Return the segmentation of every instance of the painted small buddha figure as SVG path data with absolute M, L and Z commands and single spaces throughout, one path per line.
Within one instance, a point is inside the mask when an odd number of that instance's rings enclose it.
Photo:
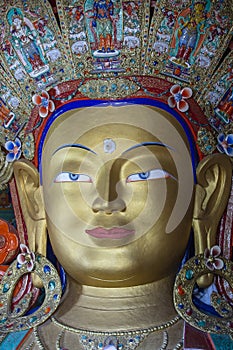
M 68 280 L 66 291 L 57 310 L 47 322 L 37 327 L 24 345 L 28 349 L 138 349 L 142 350 L 161 349 L 183 349 L 183 323 L 173 306 L 173 287 L 175 278 L 188 245 L 192 223 L 195 230 L 195 245 L 197 254 L 215 245 L 216 230 L 228 198 L 232 170 L 230 160 L 222 155 L 216 155 L 205 158 L 199 164 L 196 175 L 195 145 L 189 130 L 177 113 L 171 114 L 160 108 L 154 106 L 152 101 L 148 99 L 143 104 L 123 103 L 111 103 L 83 108 L 72 108 L 51 118 L 50 127 L 46 128 L 41 138 L 39 148 L 39 171 L 27 161 L 19 161 L 14 164 L 16 182 L 29 238 L 30 249 L 46 256 L 47 231 L 55 255 L 66 271 Z M 205 275 L 198 282 L 203 286 L 211 285 L 212 275 Z

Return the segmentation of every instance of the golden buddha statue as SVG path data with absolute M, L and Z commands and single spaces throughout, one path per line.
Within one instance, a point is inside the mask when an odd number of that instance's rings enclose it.
M 193 217 L 197 234 L 195 238 L 198 254 L 214 245 L 217 226 L 228 198 L 232 171 L 231 163 L 225 155 L 211 156 L 200 163 L 197 175 L 201 182 L 194 186 L 188 139 L 180 124 L 169 114 L 155 108 L 139 105 L 94 107 L 66 112 L 54 121 L 45 138 L 40 171 L 41 187 L 38 172 L 29 162 L 17 161 L 14 166 L 15 175 L 30 242 L 34 247 L 30 249 L 46 255 L 46 228 L 56 256 L 68 274 L 68 288 L 63 301 L 54 315 L 54 322 L 40 326 L 38 332 L 45 349 L 53 349 L 60 334 L 64 328 L 64 348 L 83 349 L 78 343 L 78 336 L 71 330 L 77 328 L 98 332 L 124 332 L 141 329 L 151 329 L 161 326 L 161 331 L 153 331 L 137 349 L 160 349 L 163 343 L 163 333 L 166 328 L 169 337 L 168 348 L 173 350 L 182 339 L 183 322 L 178 319 L 173 305 L 172 294 L 175 276 L 188 243 Z M 204 187 L 202 181 L 209 176 L 209 181 Z M 218 176 L 211 178 L 217 172 Z
M 122 61 L 106 52 L 97 58 L 89 43 L 93 34 L 84 24 L 82 37 L 70 37 L 64 44 L 72 60 L 76 79 L 72 80 L 74 73 L 67 79 L 54 82 L 53 61 L 48 74 L 41 79 L 36 77 L 27 90 L 33 91 L 31 114 L 25 123 L 20 119 L 7 130 L 5 148 L 8 152 L 3 181 L 10 180 L 13 168 L 14 176 L 10 186 L 14 200 L 21 245 L 1 283 L 0 330 L 3 334 L 30 329 L 21 342 L 21 349 L 133 350 L 215 349 L 213 343 L 204 332 L 232 334 L 231 320 L 231 303 L 217 292 L 215 275 L 222 277 L 232 286 L 232 262 L 224 257 L 218 244 L 219 224 L 229 200 L 232 175 L 232 127 L 219 120 L 214 111 L 226 93 L 217 88 L 225 82 L 225 91 L 230 91 L 232 83 L 228 78 L 232 54 L 228 56 L 213 76 L 214 88 L 204 83 L 198 85 L 197 75 L 200 70 L 201 51 L 190 71 L 169 59 L 165 62 L 159 53 L 155 64 L 156 49 L 139 62 L 138 48 L 126 48 L 123 35 L 127 41 L 140 40 L 143 33 L 122 31 L 122 46 L 117 48 L 122 56 Z M 22 275 L 31 272 L 34 287 L 45 288 L 45 295 L 34 313 L 29 312 L 31 304 L 25 299 L 11 311 L 8 306 L 16 283 Z M 215 313 L 207 315 L 192 302 L 194 285 L 206 290 L 210 287 L 211 300 L 217 295 L 219 303 L 210 302 Z M 67 284 L 60 301 L 61 287 L 55 268 L 46 260 L 48 237 L 55 255 L 67 275 Z M 58 1 L 58 11 L 64 36 L 69 27 L 66 12 L 77 5 L 75 1 Z M 158 22 L 155 30 L 156 12 L 169 16 L 158 3 L 151 24 L 151 35 L 149 43 L 156 39 L 165 21 Z M 134 17 L 146 25 L 150 2 L 133 7 L 141 15 Z M 82 1 L 78 4 L 89 22 L 91 2 Z M 12 92 L 18 97 L 20 111 L 26 109 L 19 97 L 30 78 L 26 77 L 24 83 L 20 82 L 21 90 Z M 82 44 L 89 49 L 78 56 L 71 48 Z M 136 63 L 128 75 L 127 66 L 133 58 Z M 13 78 L 5 74 L 5 84 L 8 89 Z M 125 14 L 119 10 L 118 2 L 116 19 L 120 21 Z M 28 16 L 37 11 L 33 1 Z M 63 54 L 62 41 L 54 46 Z M 148 75 L 139 72 L 143 62 Z M 7 59 L 4 55 L 4 68 L 10 70 Z M 47 12 L 40 1 L 41 16 Z M 206 11 L 216 11 L 207 2 Z M 219 7 L 219 16 L 225 15 L 225 9 Z M 44 91 L 35 93 L 33 89 L 41 87 Z M 184 330 L 185 322 L 193 327 Z M 114 25 L 120 32 L 120 25 L 115 21 Z M 226 46 L 229 37 L 227 33 L 224 37 Z M 213 60 L 209 72 L 217 64 Z M 199 339 L 191 339 L 195 331 Z M 217 144 L 213 141 L 217 129 Z M 181 2 L 182 14 L 186 5 Z M 47 52 L 47 58 L 56 53 Z M 154 69 L 158 64 L 159 74 Z M 229 26 L 231 18 L 224 25 Z M 225 305 L 219 310 L 218 304 Z M 34 147 L 29 143 L 34 139 Z M 22 149 L 24 159 L 20 159 Z M 63 56 L 64 63 L 69 61 Z M 86 70 L 82 77 L 84 65 Z

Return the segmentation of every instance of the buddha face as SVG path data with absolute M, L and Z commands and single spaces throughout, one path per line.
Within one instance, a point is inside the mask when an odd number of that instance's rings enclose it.
M 56 256 L 69 275 L 80 283 L 94 286 L 111 287 L 131 286 L 153 282 L 175 273 L 184 254 L 189 237 L 193 207 L 192 199 L 193 189 L 193 175 L 186 134 L 178 122 L 171 115 L 155 108 L 138 105 L 129 105 L 118 107 L 95 107 L 69 111 L 58 118 L 51 126 L 44 142 L 41 169 L 42 188 L 49 236 Z

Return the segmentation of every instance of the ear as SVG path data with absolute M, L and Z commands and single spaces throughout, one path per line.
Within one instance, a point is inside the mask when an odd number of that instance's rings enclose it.
M 195 244 L 195 253 L 198 254 L 203 253 L 206 248 L 210 248 L 216 244 L 216 236 L 219 223 L 228 201 L 231 186 L 232 170 L 232 164 L 228 156 L 220 154 L 217 154 L 208 156 L 200 162 L 197 168 L 197 182 L 195 194 L 195 199 L 193 220 L 193 224 Z M 209 274 L 201 277 L 198 282 L 199 286 L 203 288 L 209 286 L 213 280 L 213 275 Z
M 38 172 L 36 168 L 33 164 L 26 160 L 21 160 L 14 163 L 13 168 L 19 197 L 24 220 L 27 228 L 28 238 L 28 242 L 30 250 L 37 252 L 45 256 L 46 254 L 47 237 L 46 230 L 46 224 L 44 207 L 40 184 L 39 183 L 39 176 Z

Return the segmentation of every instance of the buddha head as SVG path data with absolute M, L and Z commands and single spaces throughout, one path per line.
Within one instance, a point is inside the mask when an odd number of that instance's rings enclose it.
M 156 107 L 153 101 L 144 99 L 142 103 L 106 103 L 84 107 L 79 103 L 58 112 L 52 116 L 43 131 L 39 145 L 39 170 L 27 161 L 18 161 L 13 165 L 22 209 L 28 233 L 30 249 L 46 255 L 47 232 L 54 252 L 68 275 L 80 284 L 98 287 L 126 287 L 155 282 L 176 274 L 188 245 L 192 224 L 195 230 L 195 249 L 198 254 L 215 244 L 216 230 L 228 199 L 231 177 L 231 163 L 228 158 L 220 154 L 206 157 L 199 162 L 195 143 L 190 129 L 177 112 Z M 203 285 L 210 283 L 210 277 L 204 276 Z

